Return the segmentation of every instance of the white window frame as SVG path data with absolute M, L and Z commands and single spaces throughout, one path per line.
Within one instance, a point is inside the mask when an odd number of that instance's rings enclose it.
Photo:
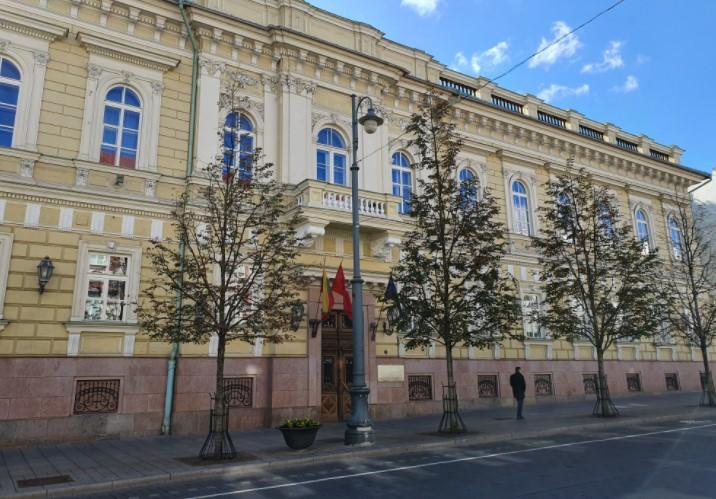
M 141 134 L 144 113 L 143 102 L 137 91 L 133 87 L 128 85 L 119 84 L 111 87 L 105 95 L 102 116 L 102 136 L 100 140 L 100 158 L 101 156 L 101 149 L 106 145 L 116 149 L 114 160 L 112 165 L 105 163 L 101 163 L 105 165 L 129 169 L 137 169 L 139 153 L 143 145 Z M 124 119 L 126 112 L 133 112 L 138 114 L 139 118 L 137 144 L 135 152 L 135 162 L 134 166 L 130 168 L 121 166 L 121 151 L 124 149 L 122 137 L 125 130 Z M 108 92 L 121 87 L 125 92 L 128 90 L 136 94 L 140 101 L 139 107 L 133 106 L 123 102 L 121 103 L 107 100 Z M 104 121 L 104 115 L 107 107 L 118 109 L 120 113 L 118 125 L 116 126 L 108 124 Z M 104 131 L 107 127 L 115 129 L 117 134 L 117 144 L 106 144 L 104 141 Z
M 111 247 L 107 244 L 84 241 L 80 241 L 79 246 L 71 322 L 76 323 L 98 323 L 120 325 L 137 323 L 136 309 L 131 305 L 137 302 L 140 281 L 142 250 L 140 246 L 117 246 Z M 88 271 L 90 253 L 99 253 L 124 256 L 129 257 L 129 271 L 127 275 L 126 300 L 130 305 L 127 309 L 125 319 L 121 321 L 92 321 L 84 319 L 86 292 L 86 288 L 90 275 Z
M 412 164 L 411 157 L 406 152 L 398 150 L 400 151 L 395 151 L 390 155 L 391 171 L 391 191 L 392 195 L 400 197 L 401 201 L 399 205 L 399 213 L 407 215 L 411 213 L 410 207 L 405 208 L 403 205 L 403 200 L 405 184 L 403 184 L 402 179 L 403 173 L 408 173 L 410 176 L 410 182 L 411 196 L 415 191 L 415 174 L 414 169 L 410 166 L 404 166 L 393 163 L 393 156 L 397 154 L 404 156 L 410 165 Z M 393 180 L 393 170 L 396 170 L 400 172 L 400 181 L 396 184 Z M 394 192 L 396 185 L 398 186 L 399 194 L 395 194 Z
M 43 97 L 47 64 L 49 60 L 49 40 L 22 35 L 16 32 L 0 31 L 0 44 L 3 48 L 2 55 L 16 65 L 21 73 L 20 88 L 19 92 L 11 147 L 31 151 L 37 151 L 40 114 Z M 49 38 L 53 39 L 65 31 L 58 28 L 47 26 Z
M 634 228 L 637 239 L 643 244 L 642 253 L 647 254 L 652 248 L 652 233 L 649 215 L 646 209 L 640 205 L 633 210 L 634 224 Z M 644 228 L 646 232 L 646 237 L 642 237 L 641 229 Z M 640 213 L 643 217 L 643 221 L 639 219 Z
M 99 164 L 104 124 L 104 112 L 107 93 L 114 87 L 125 86 L 133 90 L 138 96 L 142 105 L 141 112 L 137 156 L 134 170 L 156 171 L 161 105 L 163 90 L 163 73 L 158 70 L 131 64 L 91 53 L 89 58 L 84 117 L 78 159 Z M 116 168 L 106 164 L 107 168 Z
M 316 180 L 334 185 L 350 187 L 351 178 L 350 169 L 351 165 L 351 161 L 349 148 L 342 149 L 329 145 L 318 143 L 318 134 L 326 128 L 334 130 L 344 141 L 346 145 L 350 144 L 345 135 L 339 128 L 331 125 L 327 125 L 319 128 L 314 138 L 315 144 L 315 150 L 313 158 L 314 169 L 313 176 Z M 335 166 L 335 162 L 334 158 L 336 154 L 340 154 L 344 156 L 345 160 L 344 171 L 345 169 L 345 183 L 336 183 L 334 174 Z M 319 150 L 323 151 L 328 153 L 327 176 L 326 180 L 319 180 L 317 174 L 318 161 L 317 154 Z
M 2 331 L 7 323 L 7 322 L 4 318 L 4 305 L 11 257 L 14 238 L 14 234 L 1 232 L 0 235 L 0 331 Z
M 525 334 L 525 338 L 529 340 L 539 340 L 546 339 L 546 336 L 540 327 L 538 322 L 534 321 L 530 316 L 531 313 L 535 312 L 539 313 L 541 305 L 541 296 L 537 293 L 523 293 L 521 299 L 521 304 L 523 324 L 523 330 Z
M 228 132 L 235 136 L 233 138 L 236 142 L 236 146 L 233 151 L 233 167 L 231 167 L 235 174 L 239 174 L 240 168 L 241 155 L 245 152 L 241 148 L 241 137 L 248 136 L 252 138 L 252 155 L 257 149 L 257 131 L 256 120 L 248 113 L 240 109 L 229 111 L 224 115 L 224 122 L 221 129 L 222 131 L 221 137 L 222 141 L 221 145 L 224 155 L 229 151 L 225 147 L 225 136 Z M 229 115 L 237 113 L 239 117 L 239 125 L 235 130 L 225 124 L 225 122 Z M 240 128 L 240 121 L 243 116 L 251 123 L 252 130 L 248 131 Z M 225 167 L 229 167 L 223 161 L 222 155 L 222 163 Z
M 673 212 L 669 212 L 666 217 L 666 225 L 667 235 L 670 252 L 671 257 L 675 260 L 681 260 L 683 256 L 683 232 L 680 224 Z M 672 219 L 676 225 L 676 230 L 678 231 L 679 241 L 679 246 L 678 251 L 674 244 L 674 241 L 672 235 L 672 230 L 671 223 Z
M 512 219 L 512 231 L 517 234 L 528 236 L 534 235 L 532 209 L 530 190 L 526 182 L 520 178 L 515 178 L 510 181 L 509 186 L 509 201 L 511 209 Z M 515 205 L 515 197 L 524 198 L 525 202 L 524 213 L 525 220 L 521 220 L 519 216 L 522 210 L 518 211 Z M 525 188 L 525 193 L 516 193 L 512 190 L 517 183 L 521 184 Z

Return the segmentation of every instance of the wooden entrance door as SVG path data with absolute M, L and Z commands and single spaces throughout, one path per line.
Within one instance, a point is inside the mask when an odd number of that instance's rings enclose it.
M 343 421 L 349 417 L 351 400 L 349 390 L 352 383 L 352 369 L 353 365 L 352 346 L 352 323 L 342 311 L 332 311 L 326 321 L 322 322 L 322 379 L 321 418 L 325 421 Z

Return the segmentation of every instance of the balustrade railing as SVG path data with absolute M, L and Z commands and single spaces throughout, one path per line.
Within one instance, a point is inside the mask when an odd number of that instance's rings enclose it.
M 296 204 L 303 207 L 322 208 L 347 212 L 351 212 L 353 207 L 353 197 L 347 188 L 313 181 L 306 181 L 306 187 L 299 186 L 299 191 L 296 195 Z M 393 202 L 389 196 L 377 193 L 373 194 L 360 192 L 358 202 L 359 213 L 364 216 L 387 218 L 396 218 L 398 213 L 398 202 Z M 391 209 L 390 204 L 395 204 L 395 208 Z

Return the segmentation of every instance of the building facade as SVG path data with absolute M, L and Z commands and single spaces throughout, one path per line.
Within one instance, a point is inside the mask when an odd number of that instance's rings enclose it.
M 350 94 L 371 95 L 386 123 L 372 136 L 361 131 L 359 145 L 362 264 L 365 280 L 366 367 L 372 415 L 379 418 L 440 411 L 446 363 L 440 347 L 407 352 L 397 335 L 386 334 L 377 298 L 400 254 L 401 237 L 410 228 L 409 193 L 414 187 L 413 157 L 403 129 L 426 90 L 460 97 L 453 118 L 465 140 L 459 175 L 473 175 L 500 200 L 511 247 L 503 265 L 517 280 L 525 308 L 539 307 L 538 262 L 529 238 L 541 232 L 535 209 L 545 201 L 544 184 L 570 157 L 615 191 L 624 215 L 638 235 L 670 256 L 669 195 L 703 180 L 706 175 L 680 165 L 681 150 L 559 108 L 451 70 L 423 51 L 392 42 L 371 26 L 337 16 L 298 0 L 199 0 L 181 10 L 177 2 L 158 0 L 0 0 L 0 440 L 2 444 L 158 433 L 164 416 L 169 344 L 152 340 L 137 326 L 135 304 L 153 274 L 146 254 L 152 239 L 172 239 L 170 214 L 176 195 L 222 153 L 222 129 L 239 122 L 240 150 L 262 149 L 306 218 L 299 231 L 309 239 L 299 258 L 314 281 L 305 291 L 306 316 L 291 341 L 279 345 L 230 343 L 226 372 L 234 429 L 269 425 L 286 416 L 311 415 L 327 420 L 343 418 L 349 411 L 351 332 L 339 300 L 329 320 L 318 325 L 319 276 L 324 262 L 331 275 L 342 261 L 351 273 L 350 111 Z M 527 375 L 529 397 L 538 400 L 589 396 L 594 389 L 595 359 L 591 346 L 552 340 L 525 319 L 526 342 L 508 341 L 491 350 L 459 349 L 456 362 L 458 390 L 463 408 L 510 402 L 508 374 L 519 364 Z M 699 389 L 699 352 L 664 337 L 654 342 L 620 343 L 609 353 L 608 376 L 613 393 Z M 215 344 L 181 345 L 171 407 L 171 430 L 176 433 L 204 432 L 214 378 Z M 38 266 L 48 256 L 55 270 L 41 293 L 38 282 Z M 238 82 L 241 88 L 239 113 L 226 104 L 225 88 Z

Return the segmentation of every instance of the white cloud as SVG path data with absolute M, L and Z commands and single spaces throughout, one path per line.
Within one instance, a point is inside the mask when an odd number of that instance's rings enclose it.
M 530 60 L 529 67 L 534 68 L 543 65 L 548 67 L 554 64 L 560 59 L 573 56 L 582 45 L 579 40 L 576 34 L 568 34 L 572 30 L 567 24 L 562 21 L 557 21 L 552 25 L 553 40 L 542 39 L 537 50 L 538 52 L 544 50 Z M 558 40 L 563 37 L 559 42 L 555 43 Z M 553 42 L 554 45 L 550 46 Z
M 434 12 L 437 8 L 440 0 L 401 0 L 401 6 L 410 8 L 416 12 L 420 16 L 428 16 Z
M 583 66 L 581 72 L 584 73 L 600 73 L 622 67 L 624 63 L 620 53 L 622 42 L 616 41 L 611 41 L 609 47 L 602 53 L 602 61 L 598 63 L 590 63 Z
M 494 46 L 480 53 L 473 53 L 469 61 L 463 52 L 456 52 L 452 68 L 459 70 L 465 70 L 469 68 L 474 74 L 478 74 L 484 67 L 492 68 L 509 61 L 509 57 L 507 53 L 509 46 L 506 41 L 501 41 Z
M 563 85 L 551 84 L 550 86 L 540 91 L 536 96 L 546 102 L 552 102 L 557 99 L 570 96 L 579 96 L 588 94 L 590 89 L 589 84 L 584 84 L 580 86 L 572 88 Z
M 459 70 L 466 67 L 468 63 L 468 61 L 466 57 L 463 52 L 457 52 L 454 57 L 454 60 L 451 69 L 460 71 Z
M 637 90 L 639 87 L 639 83 L 637 78 L 632 75 L 628 75 L 624 84 L 617 86 L 613 87 L 612 90 L 619 93 L 628 93 Z
M 639 54 L 636 59 L 637 64 L 645 64 L 651 61 L 650 57 L 645 55 Z

